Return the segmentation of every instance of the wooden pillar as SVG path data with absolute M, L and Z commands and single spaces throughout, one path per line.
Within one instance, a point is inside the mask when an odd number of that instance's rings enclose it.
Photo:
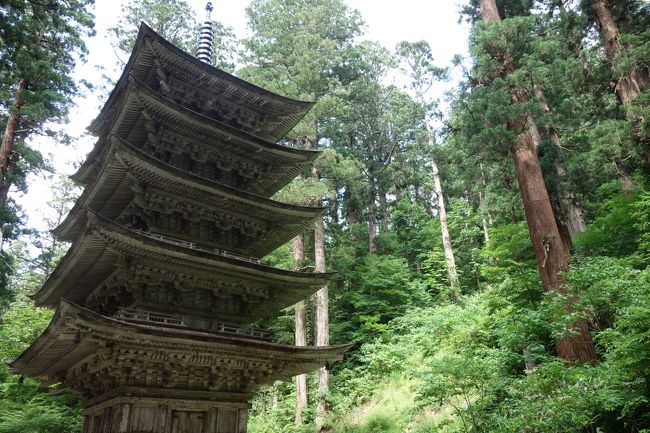
M 123 396 L 110 399 L 98 404 L 88 407 L 84 412 L 84 419 L 82 433 L 246 433 L 249 403 L 240 401 L 217 401 L 148 397 Z

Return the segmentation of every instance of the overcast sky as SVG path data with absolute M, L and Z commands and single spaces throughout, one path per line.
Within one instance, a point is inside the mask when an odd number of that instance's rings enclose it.
M 455 54 L 466 54 L 468 31 L 467 25 L 458 23 L 459 4 L 466 0 L 403 0 L 395 1 L 373 0 L 345 0 L 351 8 L 358 9 L 366 24 L 364 39 L 377 40 L 384 46 L 392 50 L 399 41 L 406 40 L 410 41 L 427 40 L 431 45 L 435 61 L 438 66 L 447 66 Z M 122 0 L 96 0 L 95 10 L 97 35 L 87 42 L 89 53 L 86 64 L 79 66 L 76 71 L 77 79 L 85 79 L 96 84 L 101 84 L 101 72 L 98 67 L 103 68 L 103 72 L 115 80 L 122 71 L 115 70 L 116 58 L 109 42 L 107 31 L 119 18 Z M 77 140 L 73 146 L 63 147 L 49 140 L 35 140 L 33 145 L 50 157 L 58 173 L 70 174 L 74 172 L 74 163 L 83 159 L 95 143 L 91 136 Z M 29 217 L 29 225 L 44 230 L 42 216 L 47 210 L 46 203 L 50 194 L 50 180 L 41 176 L 32 178 L 29 193 L 17 198 Z M 101 90 L 81 97 L 71 114 L 69 123 L 61 126 L 74 136 L 81 136 L 98 112 L 103 103 Z M 247 35 L 245 10 L 249 0 L 212 0 L 214 10 L 212 14 L 213 19 L 233 28 L 236 36 L 241 38 Z M 204 16 L 205 0 L 187 0 L 195 9 L 199 18 Z M 438 98 L 443 95 L 431 95 Z

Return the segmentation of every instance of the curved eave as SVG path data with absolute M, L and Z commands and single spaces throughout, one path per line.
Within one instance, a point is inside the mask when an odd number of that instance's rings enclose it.
M 308 346 L 299 347 L 244 338 L 227 336 L 213 333 L 130 323 L 102 316 L 68 301 L 61 299 L 54 317 L 45 331 L 15 360 L 10 363 L 10 367 L 19 374 L 49 380 L 63 379 L 67 370 L 82 360 L 96 352 L 101 346 L 112 341 L 100 335 L 115 335 L 115 341 L 124 341 L 130 338 L 141 341 L 143 336 L 147 336 L 146 345 L 154 347 L 188 347 L 204 353 L 216 352 L 221 354 L 231 351 L 240 356 L 255 358 L 276 358 L 289 361 L 289 365 L 277 373 L 277 378 L 282 379 L 317 368 L 328 363 L 342 359 L 343 354 L 353 345 L 342 345 L 318 347 Z
M 333 277 L 335 273 L 309 273 L 290 271 L 277 268 L 258 262 L 207 250 L 192 248 L 169 239 L 161 239 L 127 228 L 107 219 L 89 209 L 84 219 L 87 227 L 73 243 L 70 249 L 39 291 L 33 296 L 37 306 L 54 306 L 60 298 L 70 298 L 80 302 L 102 281 L 116 269 L 115 258 L 105 254 L 110 239 L 112 249 L 121 249 L 125 255 L 132 253 L 145 254 L 149 257 L 158 257 L 161 265 L 171 262 L 185 263 L 200 269 L 206 274 L 226 273 L 239 275 L 243 279 L 268 282 L 269 286 L 287 284 L 301 288 L 297 294 L 281 299 L 286 305 L 274 306 L 280 309 L 290 305 L 314 292 Z M 86 267 L 91 266 L 87 262 L 103 267 L 103 273 L 86 272 Z M 66 282 L 66 278 L 76 267 L 80 276 Z M 76 296 L 68 296 L 75 289 Z M 261 311 L 258 317 L 263 316 Z
M 53 232 L 64 240 L 72 241 L 82 229 L 82 222 L 79 215 L 85 215 L 85 209 L 103 210 L 107 199 L 117 193 L 127 172 L 144 182 L 162 190 L 167 190 L 180 197 L 197 202 L 209 203 L 230 202 L 229 212 L 244 218 L 250 215 L 270 226 L 277 226 L 269 236 L 268 240 L 260 239 L 239 253 L 260 257 L 264 256 L 300 233 L 312 222 L 323 214 L 326 208 L 322 207 L 309 207 L 283 203 L 247 192 L 188 173 L 154 158 L 116 136 L 111 136 L 110 143 L 99 174 L 94 182 L 84 192 L 66 218 Z M 117 218 L 130 201 L 112 207 L 110 216 L 106 211 L 99 212 L 112 219 Z
M 170 43 L 142 22 L 129 60 L 121 76 L 99 115 L 90 126 L 91 131 L 97 130 L 106 118 L 111 118 L 108 114 L 111 110 L 114 103 L 119 100 L 130 75 L 138 69 L 150 70 L 155 68 L 153 60 L 155 53 L 150 53 L 147 59 L 143 59 L 146 50 L 152 50 L 147 45 L 147 39 L 176 59 L 176 66 L 185 70 L 187 75 L 205 78 L 208 81 L 227 84 L 235 89 L 236 97 L 244 100 L 249 99 L 248 104 L 254 106 L 256 101 L 261 100 L 287 113 L 289 117 L 276 128 L 269 137 L 265 137 L 272 141 L 277 141 L 286 135 L 304 116 L 314 104 L 314 102 L 297 100 L 280 95 L 246 81 L 201 61 Z M 211 88 L 206 88 L 205 92 L 210 92 Z
M 174 123 L 178 125 L 189 124 L 187 128 L 207 131 L 201 135 L 228 137 L 224 142 L 229 146 L 228 150 L 241 157 L 247 157 L 256 160 L 262 159 L 276 168 L 273 172 L 280 175 L 279 180 L 272 182 L 261 180 L 257 182 L 270 184 L 262 188 L 265 194 L 271 195 L 285 185 L 315 160 L 321 151 L 288 147 L 263 139 L 180 105 L 163 96 L 133 76 L 126 76 L 123 95 L 111 104 L 112 121 L 90 130 L 103 138 L 112 133 L 124 138 L 134 127 L 134 123 L 138 121 L 128 112 L 140 112 L 144 106 L 152 106 L 166 113 L 167 119 L 166 123 Z M 71 178 L 85 184 L 96 170 L 96 161 L 102 159 L 104 142 L 100 139 L 77 172 Z M 225 150 L 223 145 L 204 143 Z M 245 147 L 248 152 L 242 152 Z

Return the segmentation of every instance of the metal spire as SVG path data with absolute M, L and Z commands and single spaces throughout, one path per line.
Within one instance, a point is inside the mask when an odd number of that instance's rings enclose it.
M 199 39 L 196 53 L 196 57 L 200 60 L 211 65 L 211 56 L 213 49 L 213 41 L 214 37 L 213 24 L 211 20 L 211 13 L 213 10 L 212 2 L 208 1 L 205 8 L 206 12 L 206 18 L 200 28 Z

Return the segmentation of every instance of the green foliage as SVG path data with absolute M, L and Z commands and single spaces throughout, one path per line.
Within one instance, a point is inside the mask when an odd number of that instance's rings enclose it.
M 95 0 L 53 1 L 13 0 L 0 4 L 0 126 L 5 133 L 10 113 L 17 115 L 15 134 L 6 134 L 8 145 L 2 149 L 7 151 L 7 159 L 2 161 L 3 168 L 0 183 L 0 222 L 3 242 L 15 239 L 24 232 L 22 211 L 16 205 L 11 196 L 15 190 L 25 192 L 27 188 L 27 176 L 32 173 L 51 169 L 43 158 L 43 149 L 36 149 L 30 146 L 30 139 L 37 135 L 46 135 L 66 144 L 71 138 L 60 128 L 52 127 L 55 122 L 65 121 L 74 99 L 88 83 L 72 77 L 73 71 L 78 62 L 84 60 L 87 51 L 84 38 L 94 34 L 94 21 L 90 9 Z M 2 260 L 0 264 L 0 308 L 4 308 L 11 297 L 9 290 L 10 276 L 18 263 L 5 248 L 1 248 Z M 24 83 L 24 91 L 19 93 L 20 83 Z M 15 100 L 19 102 L 18 107 L 14 106 Z
M 186 0 L 131 0 L 121 6 L 121 17 L 117 24 L 109 30 L 113 39 L 113 43 L 124 57 L 121 62 L 126 64 L 126 59 L 131 51 L 136 39 L 141 21 L 145 23 L 170 42 L 183 50 L 192 54 L 196 52 L 198 38 L 199 24 L 193 8 Z M 217 21 L 213 22 L 214 50 L 211 54 L 211 61 L 213 65 L 228 71 L 233 71 L 235 67 L 237 46 L 232 28 L 226 27 Z
M 640 94 L 627 109 L 617 101 L 611 78 L 648 65 L 648 8 L 635 0 L 616 2 L 614 6 L 627 50 L 612 74 L 584 8 L 560 10 L 558 2 L 506 0 L 496 2 L 504 22 L 473 26 L 470 59 L 455 62 L 465 79 L 450 95 L 452 103 L 437 145 L 428 141 L 424 124 L 438 116 L 436 104 L 424 95 L 435 80 L 443 78 L 445 69 L 435 66 L 427 42 L 400 42 L 395 55 L 375 42 L 361 40 L 362 18 L 340 0 L 253 0 L 247 11 L 250 29 L 241 76 L 287 96 L 316 101 L 315 107 L 283 143 L 290 146 L 326 149 L 315 163 L 320 179 L 307 172 L 273 198 L 300 205 L 317 205 L 324 196 L 328 268 L 338 272 L 330 285 L 331 342 L 357 342 L 344 361 L 331 366 L 331 389 L 325 396 L 332 410 L 327 422 L 334 433 L 453 432 L 636 432 L 650 429 L 650 303 L 650 196 L 647 192 L 648 177 L 641 164 L 648 135 L 648 93 Z M 575 238 L 571 270 L 564 276 L 566 296 L 543 294 L 510 154 L 515 136 L 513 121 L 531 116 L 542 136 L 538 148 L 548 191 L 568 192 L 584 214 L 589 229 Z M 26 242 L 14 242 L 3 263 L 21 273 L 10 281 L 16 299 L 3 314 L 0 331 L 0 355 L 15 358 L 44 328 L 52 312 L 32 308 L 25 299 L 53 266 L 59 251 L 48 237 L 40 237 L 38 260 L 27 261 Z M 20 379 L 1 367 L 0 432 L 70 432 L 79 430 L 79 404 L 68 393 L 52 398 L 34 381 Z M 123 8 L 127 18 L 113 28 L 120 47 L 128 50 L 141 19 L 186 50 L 193 51 L 196 19 L 186 1 L 131 1 Z M 295 385 L 278 383 L 258 388 L 251 406 L 249 430 L 256 433 L 313 431 L 315 380 L 310 376 L 310 402 L 303 425 L 294 425 Z M 431 157 L 439 163 L 462 292 L 458 303 L 452 303 L 431 179 Z M 576 318 L 585 320 L 597 346 L 599 361 L 592 365 L 567 364 L 556 357 L 555 340 L 567 334 Z M 293 342 L 293 314 L 289 309 L 263 321 L 284 344 Z M 39 153 L 27 147 L 22 136 L 15 147 L 22 156 L 15 173 L 26 173 L 44 163 Z M 273 265 L 287 270 L 294 266 L 290 245 L 283 246 L 265 258 Z M 217 27 L 219 53 L 235 52 L 228 29 Z M 3 216 L 5 238 L 20 236 L 15 214 Z M 402 72 L 416 98 L 385 82 Z M 463 10 L 471 21 L 478 19 L 478 1 L 472 0 Z M 370 228 L 377 225 L 377 253 L 370 254 Z M 0 60 L 4 79 L 13 78 L 8 56 Z M 527 96 L 522 103 L 512 104 L 513 88 Z M 14 87 L 4 86 L 2 98 L 6 108 Z M 307 264 L 311 261 L 312 238 L 306 233 Z M 222 58 L 217 64 L 231 69 L 232 59 Z M 35 2 L 11 2 L 19 6 L 39 7 Z M 27 186 L 19 175 L 13 182 L 19 188 Z M 0 31 L 10 15 L 1 12 Z M 63 201 L 58 201 L 59 216 L 66 212 Z M 9 43 L 1 52 L 13 55 Z
M 601 209 L 597 212 L 597 216 L 590 224 L 587 231 L 576 236 L 574 240 L 576 251 L 582 255 L 600 255 L 618 257 L 632 254 L 637 251 L 639 238 L 645 232 L 637 230 L 637 224 L 643 224 L 637 222 L 635 210 L 637 206 L 638 197 L 637 193 L 631 192 L 622 192 L 601 204 Z M 638 206 L 642 208 L 642 201 Z
M 341 298 L 342 308 L 348 311 L 350 315 L 348 320 L 344 325 L 348 335 L 354 340 L 364 340 L 382 333 L 386 328 L 386 324 L 391 320 L 403 314 L 411 303 L 421 296 L 416 286 L 411 284 L 408 268 L 403 260 L 387 256 L 368 256 L 360 263 L 356 267 L 350 276 L 349 284 L 350 288 Z
M 525 272 L 533 266 L 535 262 L 534 253 L 529 237 L 527 225 L 524 222 L 515 224 L 506 224 L 491 228 L 490 233 L 490 239 L 482 249 L 481 254 L 488 263 L 481 267 L 481 274 L 490 282 L 497 282 L 502 280 L 505 276 Z
M 55 397 L 48 395 L 48 389 L 41 386 L 37 381 L 20 378 L 10 373 L 7 366 L 3 364 L 0 368 L 0 432 L 5 433 L 25 432 L 34 433 L 77 433 L 81 427 L 81 407 L 76 398 L 67 392 Z M 52 316 L 52 311 L 44 308 L 35 308 L 29 301 L 17 301 L 2 316 L 0 323 L 0 360 L 14 359 L 31 344 L 46 327 Z

